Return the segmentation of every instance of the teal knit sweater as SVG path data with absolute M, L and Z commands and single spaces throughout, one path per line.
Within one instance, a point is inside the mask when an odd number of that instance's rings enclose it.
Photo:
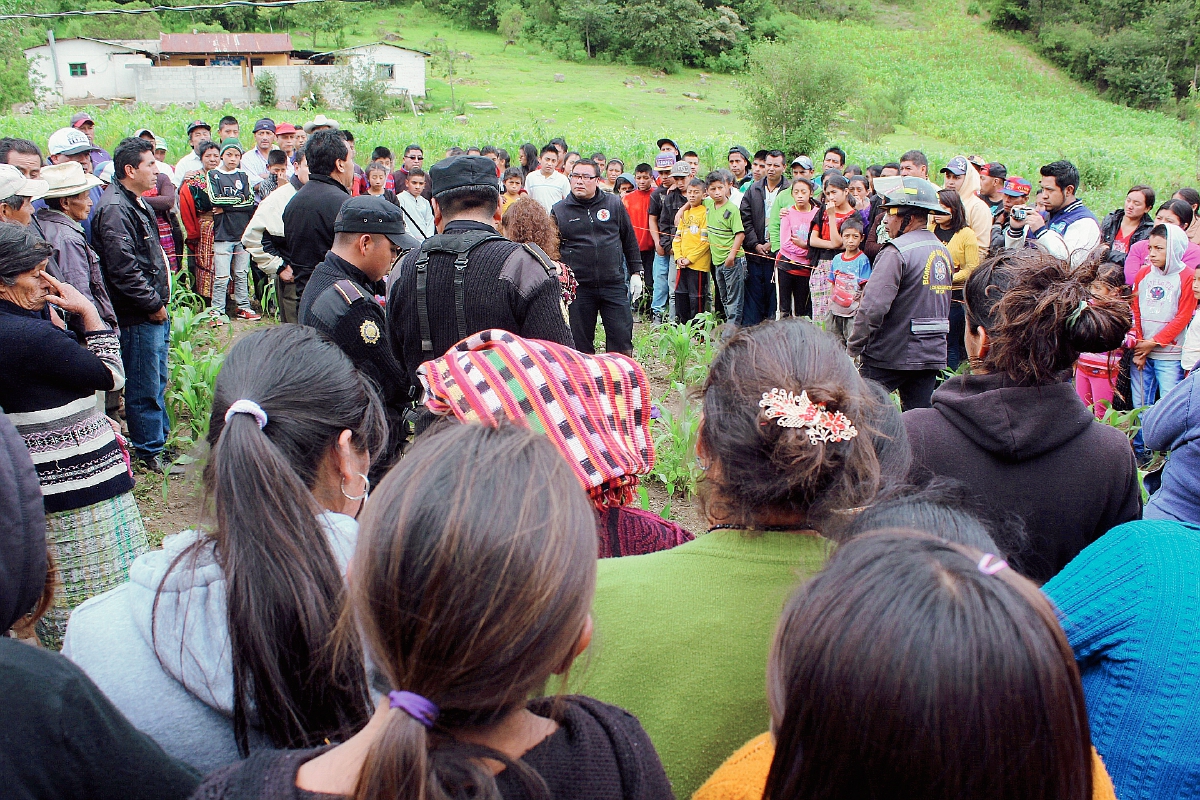
M 1085 549 L 1042 589 L 1058 607 L 1063 625 L 1079 665 L 1087 701 L 1093 743 L 1105 761 L 1120 800 L 1157 800 L 1200 797 L 1200 528 L 1169 521 L 1139 521 L 1117 526 Z
M 765 669 L 775 627 L 788 596 L 804 580 L 819 571 L 833 545 L 813 535 L 772 532 L 753 535 L 721 529 L 672 549 L 645 555 L 600 560 L 594 610 L 595 636 L 590 659 L 581 659 L 571 681 L 575 690 L 621 707 L 637 716 L 657 749 L 677 797 L 688 798 L 728 756 L 770 725 L 765 692 Z

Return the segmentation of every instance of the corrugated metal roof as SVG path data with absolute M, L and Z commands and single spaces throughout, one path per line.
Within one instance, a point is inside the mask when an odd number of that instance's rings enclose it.
M 292 49 L 292 43 L 289 34 L 160 34 L 160 49 L 163 54 L 198 54 L 217 53 L 237 54 L 260 53 L 289 53 Z

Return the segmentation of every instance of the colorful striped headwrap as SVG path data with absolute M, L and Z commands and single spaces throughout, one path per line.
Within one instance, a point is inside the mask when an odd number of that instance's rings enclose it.
M 416 372 L 426 391 L 425 406 L 436 415 L 452 414 L 460 420 L 497 424 L 499 414 L 548 436 L 565 457 L 597 508 L 632 502 L 639 475 L 648 473 L 656 460 L 649 428 L 651 403 L 648 381 L 643 369 L 631 358 L 618 354 L 587 355 L 551 342 L 525 339 L 500 329 L 480 331 L 458 343 L 442 357 L 423 363 Z

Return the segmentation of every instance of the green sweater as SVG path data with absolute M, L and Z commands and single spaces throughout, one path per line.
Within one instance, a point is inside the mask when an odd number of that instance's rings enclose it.
M 669 550 L 645 555 L 600 560 L 594 609 L 595 635 L 590 660 L 583 660 L 573 682 L 576 690 L 624 708 L 637 716 L 652 739 L 678 798 L 688 798 L 729 755 L 770 725 L 765 690 L 765 668 L 777 620 L 793 588 L 821 569 L 833 545 L 813 535 L 770 532 L 752 535 L 721 529 Z

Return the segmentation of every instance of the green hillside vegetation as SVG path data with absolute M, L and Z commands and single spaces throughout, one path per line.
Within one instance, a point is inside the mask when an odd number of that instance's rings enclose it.
M 871 21 L 787 19 L 777 33 L 777 42 L 805 42 L 807 49 L 849 62 L 853 77 L 845 87 L 845 109 L 834 118 L 828 138 L 849 150 L 851 163 L 871 164 L 893 159 L 910 146 L 924 149 L 937 169 L 955 153 L 974 153 L 1007 163 L 1010 171 L 1032 178 L 1041 164 L 1064 156 L 1076 162 L 1085 178 L 1084 197 L 1099 213 L 1117 206 L 1127 186 L 1146 181 L 1161 191 L 1197 182 L 1197 136 L 1194 125 L 1161 112 L 1134 109 L 1104 101 L 1092 88 L 1083 87 L 980 18 L 966 15 L 957 0 L 931 0 L 902 6 L 879 5 Z M 657 137 L 671 134 L 686 148 L 698 150 L 706 167 L 721 164 L 731 143 L 755 144 L 754 126 L 744 117 L 738 77 L 685 68 L 668 75 L 643 66 L 557 59 L 534 40 L 509 43 L 497 33 L 463 29 L 420 6 L 377 8 L 354 15 L 343 34 L 346 44 L 375 41 L 396 33 L 399 45 L 426 50 L 436 38 L 472 57 L 459 65 L 453 94 L 467 121 L 456 121 L 446 77 L 430 68 L 430 111 L 417 118 L 406 112 L 379 123 L 353 125 L 362 152 L 377 144 L 399 147 L 416 140 L 435 156 L 449 146 L 497 144 L 515 156 L 517 146 L 562 135 L 580 151 L 600 150 L 632 161 L 650 158 Z M 99 141 L 110 147 L 124 134 L 146 124 L 171 142 L 173 160 L 182 155 L 186 122 L 198 114 L 214 121 L 223 111 L 113 109 L 99 113 Z M 42 143 L 71 113 L 65 109 L 26 117 L 0 117 L 0 130 L 9 135 L 25 135 Z M 245 122 L 261 114 L 297 121 L 316 112 L 242 110 L 234 112 Z M 298 47 L 310 42 L 293 30 Z M 346 120 L 347 113 L 330 111 L 330 115 Z

